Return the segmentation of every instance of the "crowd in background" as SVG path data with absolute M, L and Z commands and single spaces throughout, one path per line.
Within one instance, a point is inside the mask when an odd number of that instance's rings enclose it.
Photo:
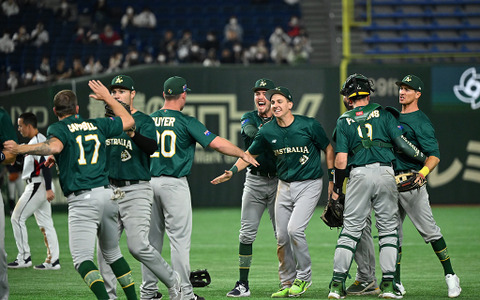
M 3 28 L 3 35 L 0 41 L 0 55 L 11 57 L 21 54 L 24 47 L 35 47 L 39 49 L 47 49 L 35 63 L 9 66 L 7 62 L 2 68 L 0 76 L 0 90 L 14 90 L 21 87 L 99 73 L 112 73 L 131 66 L 143 64 L 198 64 L 207 67 L 214 67 L 226 64 L 297 64 L 308 63 L 312 49 L 309 37 L 300 17 L 294 14 L 272 28 L 269 36 L 260 36 L 254 41 L 245 41 L 244 27 L 235 15 L 231 15 L 226 22 L 208 31 L 205 36 L 196 36 L 193 28 L 182 29 L 170 28 L 168 22 L 164 22 L 147 6 L 137 10 L 132 6 L 128 6 L 122 11 L 108 4 L 106 0 L 96 0 L 94 7 L 87 7 L 71 0 L 3 0 L 2 5 L 2 18 L 10 18 L 22 14 L 22 10 L 35 5 L 42 10 L 51 10 L 55 18 L 56 26 L 76 25 L 67 34 L 70 40 L 64 42 L 74 49 L 101 49 L 88 53 L 77 51 L 63 53 L 51 45 L 55 38 L 45 25 L 46 21 L 39 20 L 33 29 L 24 24 L 14 27 Z M 250 5 L 277 0 L 252 0 Z M 224 25 L 223 32 L 217 29 Z

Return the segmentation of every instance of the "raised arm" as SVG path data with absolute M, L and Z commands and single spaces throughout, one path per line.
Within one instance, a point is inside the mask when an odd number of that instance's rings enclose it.
M 34 144 L 28 144 L 18 145 L 15 141 L 11 140 L 4 143 L 4 148 L 12 153 L 17 154 L 24 154 L 41 155 L 45 156 L 52 155 L 60 153 L 63 149 L 63 144 L 58 138 L 52 137 L 42 143 Z
M 130 112 L 129 112 L 117 101 L 111 96 L 109 90 L 98 80 L 90 80 L 88 84 L 91 89 L 94 93 L 89 95 L 94 99 L 104 101 L 112 109 L 114 113 L 122 119 L 123 126 L 123 130 L 127 130 L 131 128 L 135 125 L 135 122 Z

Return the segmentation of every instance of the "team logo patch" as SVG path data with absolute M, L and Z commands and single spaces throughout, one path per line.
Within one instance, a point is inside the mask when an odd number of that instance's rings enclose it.
M 306 155 L 302 155 L 302 156 L 299 160 L 300 164 L 303 165 L 308 161 L 309 157 Z
M 130 158 L 131 160 L 131 156 L 130 154 L 127 150 L 123 150 L 121 153 L 121 161 L 124 162 L 129 160 Z
M 272 143 L 276 143 L 277 141 L 275 138 L 273 141 L 272 139 Z
M 355 116 L 360 116 L 364 114 L 363 111 L 359 111 L 355 113 L 357 115 Z
M 208 130 L 206 130 L 204 133 L 205 136 L 208 136 L 212 133 Z

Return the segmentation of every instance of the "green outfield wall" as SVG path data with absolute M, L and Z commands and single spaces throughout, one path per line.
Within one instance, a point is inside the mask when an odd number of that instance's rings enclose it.
M 264 77 L 274 80 L 276 84 L 288 87 L 293 94 L 295 113 L 311 116 L 319 120 L 329 135 L 333 132 L 336 120 L 340 113 L 339 94 L 340 81 L 338 68 L 317 66 L 295 67 L 260 66 L 207 68 L 198 66 L 150 66 L 127 69 L 121 72 L 134 77 L 137 93 L 134 103 L 136 108 L 149 114 L 160 108 L 163 104 L 162 91 L 164 80 L 173 75 L 185 77 L 192 91 L 188 95 L 185 113 L 196 117 L 207 125 L 208 129 L 242 147 L 243 143 L 239 134 L 240 126 L 239 119 L 244 112 L 254 109 L 253 95 L 251 88 L 257 79 Z M 420 100 L 420 108 L 427 113 L 435 126 L 441 152 L 441 163 L 428 177 L 430 195 L 432 204 L 480 204 L 480 192 L 480 67 L 473 65 L 406 65 L 351 65 L 348 73 L 361 73 L 374 80 L 376 91 L 372 100 L 385 106 L 398 107 L 398 90 L 394 82 L 409 74 L 414 74 L 422 78 L 426 88 Z M 14 120 L 23 112 L 30 111 L 38 115 L 40 132 L 46 133 L 47 126 L 57 120 L 52 111 L 52 101 L 54 94 L 63 89 L 72 89 L 77 93 L 80 103 L 80 113 L 85 117 L 103 117 L 104 111 L 102 103 L 89 98 L 88 78 L 82 78 L 46 86 L 23 89 L 15 93 L 0 94 L 0 103 L 11 115 Z M 209 184 L 210 180 L 230 167 L 235 159 L 223 156 L 214 151 L 198 146 L 194 165 L 189 179 L 194 206 L 240 206 L 243 186 L 244 173 L 238 174 L 229 182 L 216 186 Z M 95 78 L 107 84 L 116 74 L 104 74 Z M 55 203 L 65 203 L 65 198 L 57 196 Z M 326 201 L 326 193 L 324 189 L 320 205 Z

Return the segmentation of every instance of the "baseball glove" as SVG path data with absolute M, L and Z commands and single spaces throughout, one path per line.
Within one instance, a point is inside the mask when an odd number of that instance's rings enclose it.
M 414 171 L 411 172 L 399 174 L 395 176 L 396 184 L 397 184 L 397 188 L 399 192 L 403 192 L 412 190 L 417 189 L 421 187 L 426 183 L 426 179 L 422 177 L 420 181 L 419 182 L 415 182 L 416 178 L 420 176 L 418 172 Z
M 105 104 L 105 117 L 114 117 L 115 115 L 115 114 L 111 108 L 108 104 Z M 129 113 L 131 113 L 130 106 L 127 104 L 117 100 Z M 127 130 L 128 131 L 135 131 L 136 128 L 135 125 L 133 127 Z
M 321 216 L 321 218 L 327 226 L 332 227 L 343 227 L 343 214 L 345 199 L 345 194 L 339 194 L 338 200 L 333 200 L 330 195 L 327 204 Z
M 211 278 L 207 270 L 208 269 L 203 269 L 199 270 L 191 271 L 190 276 L 190 281 L 193 287 L 203 287 L 208 286 L 211 282 Z

